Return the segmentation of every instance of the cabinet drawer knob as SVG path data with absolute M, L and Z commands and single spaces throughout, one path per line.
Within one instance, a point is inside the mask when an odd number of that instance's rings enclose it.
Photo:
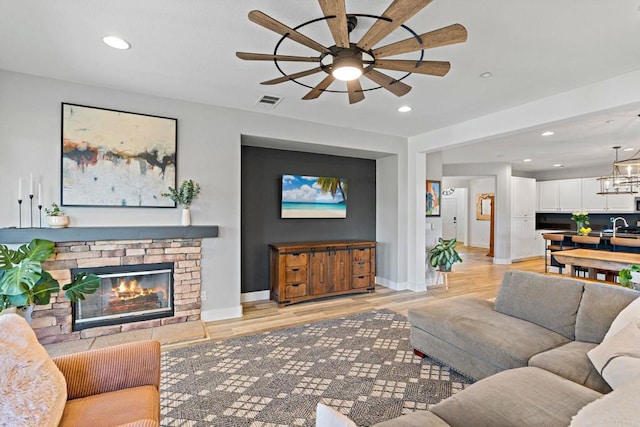
M 364 279 L 365 276 L 358 276 L 359 279 Z
M 301 286 L 300 285 L 300 283 L 296 283 L 298 284 L 293 284 L 290 286 L 295 287 Z
M 296 272 L 300 270 L 299 268 L 296 268 L 292 269 L 292 271 Z

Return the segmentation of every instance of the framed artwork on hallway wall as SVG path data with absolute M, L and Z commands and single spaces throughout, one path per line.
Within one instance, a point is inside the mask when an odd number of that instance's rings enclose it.
M 440 217 L 441 195 L 441 181 L 426 180 L 426 208 L 425 217 Z
M 62 103 L 61 162 L 61 205 L 68 206 L 124 207 L 155 207 L 172 208 L 177 205 L 168 198 L 160 196 L 170 186 L 176 188 L 177 123 L 177 119 L 106 109 L 66 103 Z

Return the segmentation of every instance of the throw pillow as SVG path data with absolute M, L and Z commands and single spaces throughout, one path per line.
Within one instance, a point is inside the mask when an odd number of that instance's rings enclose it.
M 570 427 L 596 427 L 609 426 L 626 427 L 637 426 L 640 419 L 640 406 L 637 401 L 638 388 L 640 390 L 640 375 L 636 377 L 610 393 L 584 406 L 572 419 Z
M 611 387 L 614 390 L 635 376 L 640 375 L 640 320 L 636 320 L 617 332 L 613 335 L 606 337 L 602 343 L 588 352 L 588 356 L 594 366 Z
M 347 417 L 341 413 L 328 406 L 321 403 L 318 403 L 316 410 L 316 427 L 358 427 L 355 423 Z
M 62 416 L 66 402 L 67 394 L 65 378 L 51 359 L 44 348 L 38 341 L 34 332 L 25 319 L 16 314 L 1 314 L 0 319 L 0 415 L 0 425 L 15 426 L 57 426 Z
M 636 298 L 635 300 L 631 302 L 628 306 L 621 310 L 612 323 L 607 333 L 604 338 L 605 339 L 608 337 L 613 335 L 626 326 L 631 322 L 635 320 L 640 319 L 640 298 Z

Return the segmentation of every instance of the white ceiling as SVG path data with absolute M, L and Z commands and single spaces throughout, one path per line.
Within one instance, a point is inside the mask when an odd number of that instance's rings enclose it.
M 349 106 L 346 94 L 324 93 L 318 100 L 301 101 L 308 89 L 291 82 L 265 87 L 259 82 L 280 76 L 272 62 L 243 61 L 235 57 L 235 51 L 272 53 L 279 36 L 247 20 L 248 11 L 258 9 L 292 27 L 322 15 L 316 0 L 238 0 L 234 1 L 178 0 L 9 0 L 0 2 L 0 69 L 98 86 L 265 113 L 400 136 L 412 136 L 640 69 L 640 0 L 529 0 L 436 0 L 406 23 L 419 34 L 457 22 L 465 26 L 470 34 L 466 43 L 424 51 L 426 59 L 452 61 L 451 72 L 443 78 L 413 74 L 403 81 L 414 88 L 406 97 L 398 98 L 382 89 L 366 93 L 365 101 Z M 612 140 L 630 138 L 640 145 L 638 125 L 630 119 L 640 112 L 632 109 L 621 112 L 609 112 L 584 123 L 554 124 L 569 130 L 544 141 L 537 137 L 537 130 L 485 143 L 480 153 L 467 147 L 448 152 L 445 157 L 459 162 L 472 152 L 471 159 L 493 161 L 533 158 L 534 162 L 515 169 L 532 170 L 539 165 L 560 162 L 568 167 L 582 149 L 582 164 L 598 162 L 611 151 Z M 347 13 L 381 14 L 392 0 L 346 0 Z M 332 45 L 328 28 L 321 22 L 305 27 L 304 33 L 326 45 Z M 107 34 L 119 35 L 134 45 L 129 51 L 117 51 L 105 46 L 100 39 Z M 263 93 L 285 97 L 275 110 L 265 110 L 254 104 Z M 310 56 L 315 52 L 286 40 L 278 53 Z M 399 29 L 376 46 L 409 37 Z M 311 67 L 288 62 L 282 68 L 289 73 Z M 358 40 L 369 23 L 363 18 L 353 37 Z M 397 106 L 408 104 L 415 109 L 406 115 L 396 112 Z M 313 86 L 323 77 L 319 74 L 301 80 Z M 606 126 L 601 122 L 610 114 L 616 114 L 616 122 Z M 562 145 L 562 155 L 544 159 Z M 487 70 L 494 74 L 490 79 L 478 77 Z M 628 139 L 619 144 L 632 145 Z

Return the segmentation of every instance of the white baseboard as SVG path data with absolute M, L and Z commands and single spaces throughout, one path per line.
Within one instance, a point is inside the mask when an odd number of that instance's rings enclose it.
M 401 283 L 395 282 L 379 276 L 375 276 L 375 283 L 393 290 L 403 290 L 407 289 L 406 283 Z
M 243 314 L 243 310 L 241 305 L 234 307 L 229 307 L 220 309 L 204 310 L 201 313 L 201 320 L 207 322 L 236 318 L 240 318 Z
M 503 259 L 493 258 L 493 262 L 494 264 L 507 265 L 512 264 L 512 263 L 511 259 Z
M 468 246 L 479 248 L 482 248 L 489 249 L 489 244 L 485 243 L 477 242 L 470 242 L 472 243 Z
M 269 290 L 265 290 L 263 291 L 258 291 L 243 293 L 241 295 L 241 302 L 251 302 L 265 300 L 269 300 L 270 298 L 270 292 Z

